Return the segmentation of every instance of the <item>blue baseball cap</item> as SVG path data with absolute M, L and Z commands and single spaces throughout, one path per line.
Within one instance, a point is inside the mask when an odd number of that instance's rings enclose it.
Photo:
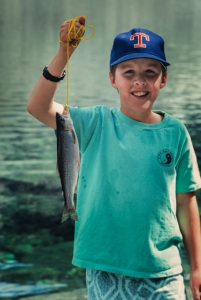
M 140 58 L 146 58 L 153 59 L 158 61 L 165 67 L 171 64 L 166 60 L 164 48 L 164 40 L 162 37 L 155 33 L 146 29 L 140 28 L 134 28 L 127 32 L 118 34 L 115 38 L 111 52 L 110 61 L 110 67 L 114 66 L 128 60 Z

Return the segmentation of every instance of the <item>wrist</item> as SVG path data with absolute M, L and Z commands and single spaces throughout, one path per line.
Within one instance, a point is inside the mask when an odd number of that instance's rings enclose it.
M 67 46 L 63 43 L 60 42 L 60 46 L 56 55 L 58 56 L 60 60 L 64 61 L 66 64 L 67 60 Z
M 74 51 L 76 47 L 71 47 L 73 46 L 69 44 L 64 42 L 60 41 L 60 46 L 58 51 L 58 55 L 59 55 L 67 60 L 67 47 L 69 47 L 69 57 L 71 56 Z
M 49 66 L 45 66 L 43 70 L 43 77 L 48 80 L 56 83 L 59 82 L 64 79 L 64 78 L 66 74 L 65 69 L 63 72 L 61 75 L 62 76 L 56 76 L 49 72 L 48 67 Z
M 194 254 L 190 256 L 190 260 L 191 270 L 192 272 L 195 271 L 199 270 L 201 273 L 201 258 L 200 249 L 196 256 L 195 252 Z
M 50 62 L 48 66 L 48 70 L 53 76 L 57 77 L 61 77 L 63 73 L 66 66 L 67 61 L 67 57 L 66 52 L 61 49 L 60 48 L 51 62 Z
M 201 274 L 201 266 L 196 266 L 198 267 L 194 267 L 192 268 L 191 266 L 191 273 L 192 273 L 196 272 L 197 274 L 197 272 Z

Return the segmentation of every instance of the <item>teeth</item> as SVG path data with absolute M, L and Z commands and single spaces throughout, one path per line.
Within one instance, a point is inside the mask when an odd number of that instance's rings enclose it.
M 138 96 L 139 97 L 147 95 L 147 92 L 136 92 L 131 94 L 135 95 L 133 96 Z

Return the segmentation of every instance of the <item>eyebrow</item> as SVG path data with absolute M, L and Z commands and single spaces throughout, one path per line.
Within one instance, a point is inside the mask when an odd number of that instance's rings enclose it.
M 130 68 L 133 68 L 133 65 L 128 62 L 129 63 L 124 63 L 118 65 L 123 69 Z M 148 68 L 152 67 L 157 68 L 158 66 L 157 62 L 155 63 L 149 62 L 151 63 L 147 65 L 146 68 Z
M 121 64 L 118 65 L 123 69 L 130 68 L 132 68 L 132 65 L 128 63 L 124 64 L 126 63 L 123 63 Z

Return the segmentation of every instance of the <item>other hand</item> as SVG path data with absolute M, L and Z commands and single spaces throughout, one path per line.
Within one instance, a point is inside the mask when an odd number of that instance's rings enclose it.
M 196 270 L 192 272 L 191 277 L 190 284 L 193 295 L 193 300 L 201 300 L 201 270 Z

